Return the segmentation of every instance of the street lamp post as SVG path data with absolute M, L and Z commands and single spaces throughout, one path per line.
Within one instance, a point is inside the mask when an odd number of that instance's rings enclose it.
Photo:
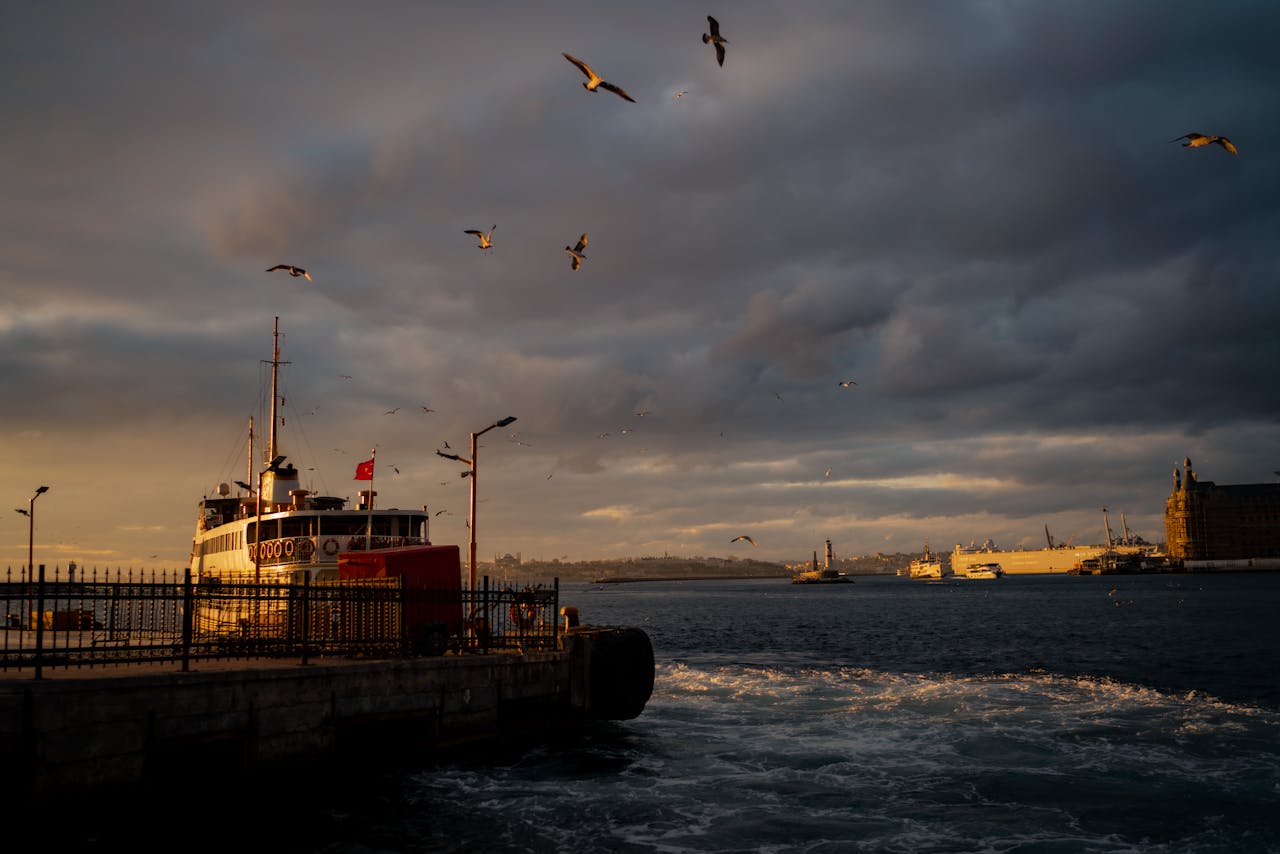
M 29 502 L 29 510 L 17 509 L 17 512 L 28 517 L 29 523 L 28 556 L 27 573 L 28 581 L 34 581 L 33 569 L 34 533 L 34 506 L 36 499 L 43 493 L 48 491 L 48 486 L 42 485 L 36 489 Z
M 436 450 L 436 454 L 444 458 L 456 460 L 469 466 L 469 471 L 462 473 L 463 477 L 470 477 L 469 535 L 469 588 L 474 591 L 476 587 L 476 559 L 477 539 L 476 535 L 477 473 L 477 465 L 478 437 L 495 428 L 507 426 L 517 420 L 515 416 L 508 416 L 479 431 L 470 433 L 470 459 Z
M 50 488 L 43 485 L 36 489 L 30 500 L 28 511 L 19 508 L 15 511 L 28 517 L 29 525 L 28 552 L 28 561 L 26 574 L 28 585 L 28 592 L 31 588 L 29 586 L 37 581 L 35 574 L 33 554 L 34 550 L 34 505 L 37 498 Z M 37 628 L 39 628 L 41 616 L 37 614 Z M 28 611 L 32 608 L 29 600 L 27 604 Z

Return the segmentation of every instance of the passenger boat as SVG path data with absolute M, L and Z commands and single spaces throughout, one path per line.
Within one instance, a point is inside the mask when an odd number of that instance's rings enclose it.
M 325 581 L 338 578 L 338 554 L 356 551 L 430 545 L 427 510 L 376 509 L 372 461 L 366 463 L 369 488 L 360 491 L 357 506 L 348 508 L 348 499 L 314 494 L 300 485 L 298 469 L 280 451 L 277 438 L 280 357 L 278 316 L 274 322 L 271 367 L 270 429 L 263 463 L 254 460 L 253 421 L 249 425 L 248 469 L 245 482 L 237 482 L 235 495 L 229 483 L 219 483 L 215 495 L 199 500 L 190 564 L 193 578 L 205 583 Z
M 962 571 L 956 573 L 957 577 L 973 579 L 995 579 L 1003 576 L 1004 572 L 1000 564 L 993 562 L 984 563 L 970 564 Z
M 949 567 L 944 566 L 940 556 L 932 552 L 926 542 L 923 555 L 910 563 L 909 574 L 912 579 L 939 579 L 952 575 Z

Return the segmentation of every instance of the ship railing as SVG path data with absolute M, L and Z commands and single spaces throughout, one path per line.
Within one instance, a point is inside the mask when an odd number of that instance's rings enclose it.
M 430 544 L 424 538 L 407 536 L 375 536 L 367 538 L 363 534 L 349 535 L 326 534 L 317 536 L 298 536 L 264 539 L 260 543 L 247 543 L 245 547 L 247 558 L 252 563 L 259 548 L 261 548 L 261 562 L 274 565 L 287 564 L 308 565 L 333 561 L 339 552 L 366 551 L 366 543 L 370 549 L 386 549 Z
M 47 670 L 178 662 L 184 672 L 200 661 L 226 660 L 339 658 L 380 659 L 444 655 L 507 653 L 559 649 L 563 635 L 559 620 L 559 578 L 549 584 L 491 585 L 488 576 L 477 590 L 413 587 L 403 577 L 317 581 L 302 572 L 298 583 L 194 580 L 189 569 L 179 572 L 94 571 L 78 580 L 48 580 L 43 565 L 33 579 L 9 571 L 0 582 L 0 673 L 30 674 L 39 680 Z

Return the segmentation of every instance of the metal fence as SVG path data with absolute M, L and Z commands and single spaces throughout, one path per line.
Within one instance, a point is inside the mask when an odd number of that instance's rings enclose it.
M 0 671 L 30 671 L 37 680 L 45 669 L 180 661 L 185 671 L 193 660 L 299 658 L 305 663 L 310 657 L 386 658 L 558 648 L 559 582 L 491 588 L 488 576 L 477 590 L 441 590 L 407 586 L 403 578 L 314 581 L 305 575 L 301 583 L 194 583 L 190 571 L 139 573 L 118 571 L 76 580 L 46 580 L 43 565 L 34 580 L 12 578 L 11 571 L 0 584 Z

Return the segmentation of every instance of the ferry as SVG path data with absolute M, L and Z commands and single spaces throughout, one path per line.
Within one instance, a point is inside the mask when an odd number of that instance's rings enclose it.
M 375 505 L 376 492 L 372 488 L 372 462 L 368 463 L 369 488 L 358 492 L 359 502 L 351 508 L 345 498 L 318 495 L 300 485 L 298 469 L 280 451 L 277 438 L 280 354 L 279 317 L 273 328 L 270 426 L 263 464 L 254 461 L 253 420 L 249 421 L 249 448 L 246 480 L 236 482 L 236 493 L 228 483 L 218 483 L 216 494 L 199 500 L 190 560 L 192 576 L 201 583 L 219 583 L 327 581 L 338 578 L 338 554 L 348 552 L 430 545 L 428 510 L 379 509 Z
M 944 565 L 939 554 L 932 553 L 926 541 L 923 556 L 910 562 L 909 573 L 911 579 L 939 579 L 952 575 L 951 568 Z

